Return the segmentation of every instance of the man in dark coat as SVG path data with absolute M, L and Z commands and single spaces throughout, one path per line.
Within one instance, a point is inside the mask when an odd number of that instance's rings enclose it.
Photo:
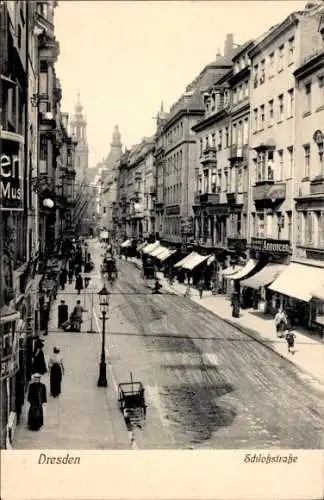
M 68 319 L 68 305 L 66 305 L 64 300 L 61 300 L 61 302 L 59 306 L 58 307 L 58 328 L 60 328 L 62 324 L 64 324 Z
M 68 272 L 66 268 L 63 268 L 60 273 L 59 279 L 60 285 L 63 291 L 65 289 L 65 285 L 67 281 Z
M 34 352 L 34 357 L 32 367 L 32 373 L 38 373 L 42 375 L 46 373 L 47 371 L 43 349 L 43 344 L 39 343 L 35 353 Z

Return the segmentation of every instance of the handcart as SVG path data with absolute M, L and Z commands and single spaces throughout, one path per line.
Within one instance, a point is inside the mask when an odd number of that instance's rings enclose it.
M 118 400 L 121 411 L 130 410 L 141 409 L 144 415 L 146 415 L 146 407 L 144 394 L 145 390 L 142 382 L 137 381 L 133 381 L 132 373 L 130 373 L 131 382 L 121 383 L 118 386 Z

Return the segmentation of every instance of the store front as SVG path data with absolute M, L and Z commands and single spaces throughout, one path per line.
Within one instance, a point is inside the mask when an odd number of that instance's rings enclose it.
M 292 325 L 299 325 L 313 330 L 316 322 L 316 309 L 314 301 L 316 290 L 320 288 L 324 283 L 324 267 L 309 266 L 306 262 L 293 260 L 273 283 L 269 286 L 269 290 L 278 294 L 280 300 L 280 304 L 284 309 L 291 321 Z
M 19 370 L 19 338 L 16 323 L 20 318 L 20 314 L 15 310 L 7 306 L 3 306 L 0 311 L 0 331 L 1 371 L 1 449 L 5 449 L 9 446 L 10 440 L 10 435 L 16 424 L 16 387 L 17 383 L 16 376 Z

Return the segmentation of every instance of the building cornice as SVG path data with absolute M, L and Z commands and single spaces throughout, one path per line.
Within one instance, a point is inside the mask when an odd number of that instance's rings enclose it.
M 198 108 L 193 108 L 187 107 L 189 108 L 185 108 L 181 109 L 168 119 L 164 126 L 163 133 L 164 133 L 168 130 L 178 121 L 184 116 L 203 116 L 204 112 L 203 108 L 197 109 Z
M 247 100 L 240 103 L 234 106 L 232 106 L 231 113 L 230 113 L 232 118 L 236 118 L 235 119 L 242 115 L 245 115 L 247 111 L 249 115 L 250 107 L 250 101 L 248 98 Z
M 319 69 L 322 69 L 324 66 L 324 48 L 321 52 L 321 53 L 311 56 L 304 60 L 304 62 L 296 69 L 294 73 L 293 73 L 297 81 L 298 80 L 306 77 L 310 74 L 314 72 Z
M 230 85 L 231 86 L 235 85 L 238 82 L 244 79 L 248 76 L 250 76 L 251 69 L 250 66 L 247 66 L 241 70 L 237 73 L 233 73 L 228 80 L 228 81 Z
M 259 43 L 255 43 L 255 44 L 248 52 L 248 58 L 252 59 L 263 51 L 267 47 L 272 43 L 280 36 L 282 35 L 291 28 L 298 25 L 299 21 L 298 16 L 297 18 L 298 13 L 293 13 L 287 17 L 283 22 L 271 29 L 269 33 L 265 34 L 264 38 L 261 39 Z
M 211 115 L 207 117 L 200 121 L 192 127 L 193 132 L 198 132 L 203 130 L 213 124 L 218 122 L 223 119 L 229 116 L 229 113 L 227 108 L 223 108 L 223 109 L 214 114 Z

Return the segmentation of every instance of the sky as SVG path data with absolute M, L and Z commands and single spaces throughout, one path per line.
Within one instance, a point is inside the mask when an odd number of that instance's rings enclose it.
M 89 167 L 93 167 L 109 153 L 114 126 L 118 123 L 124 145 L 129 147 L 154 134 L 156 125 L 155 118 L 163 100 L 165 112 L 178 100 L 185 88 L 200 72 L 204 66 L 215 59 L 219 48 L 223 55 L 226 33 L 234 33 L 234 43 L 240 44 L 259 36 L 273 25 L 284 19 L 288 14 L 305 6 L 306 1 L 265 0 L 261 1 L 230 0 L 226 1 L 132 1 L 60 0 L 55 11 L 55 34 L 60 46 L 60 55 L 55 69 L 62 86 L 62 111 L 73 113 L 78 90 L 88 123 L 87 133 L 90 155 Z

